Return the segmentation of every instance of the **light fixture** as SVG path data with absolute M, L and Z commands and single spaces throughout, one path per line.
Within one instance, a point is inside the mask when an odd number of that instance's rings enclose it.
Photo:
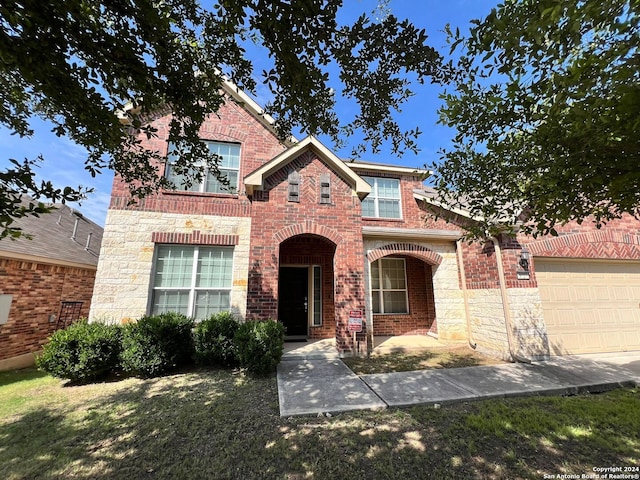
M 526 247 L 523 247 L 520 253 L 520 257 L 519 264 L 525 272 L 528 272 L 529 270 L 530 253 Z

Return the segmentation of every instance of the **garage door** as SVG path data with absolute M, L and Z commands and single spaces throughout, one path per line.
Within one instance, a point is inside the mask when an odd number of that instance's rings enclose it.
M 551 353 L 555 355 L 568 354 L 640 350 L 640 263 L 599 261 L 561 261 L 538 258 L 534 261 Z

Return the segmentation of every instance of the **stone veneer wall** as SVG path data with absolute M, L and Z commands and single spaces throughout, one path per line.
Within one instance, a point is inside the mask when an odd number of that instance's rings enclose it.
M 472 341 L 476 344 L 479 351 L 505 359 L 510 358 L 508 337 L 494 248 L 491 240 L 484 243 L 462 244 L 465 269 Z M 518 264 L 521 248 L 521 244 L 513 238 L 499 237 L 502 256 L 502 263 L 507 289 L 507 298 L 511 319 L 513 347 L 515 355 L 533 359 L 544 358 L 549 355 L 545 323 L 542 315 L 541 302 L 534 272 L 531 270 L 529 280 L 519 280 L 516 272 L 522 268 Z
M 422 246 L 438 254 L 442 259 L 440 265 L 432 265 L 433 296 L 435 305 L 435 315 L 438 338 L 445 340 L 463 340 L 467 338 L 463 297 L 459 282 L 455 243 L 444 241 L 426 241 L 422 240 L 378 238 L 366 238 L 364 244 L 365 254 L 388 245 L 398 243 Z M 370 288 L 370 265 L 365 255 L 364 267 L 365 271 L 366 307 L 367 321 L 373 324 L 374 335 L 376 334 L 375 323 L 375 318 L 372 314 Z
M 233 269 L 233 281 L 231 295 L 232 311 L 243 318 L 246 314 L 247 287 L 251 217 L 234 217 L 121 210 L 110 209 L 107 216 L 90 314 L 91 321 L 104 321 L 119 322 L 125 319 L 137 318 L 147 313 L 155 245 L 152 239 L 154 235 L 165 233 L 214 235 L 219 236 L 238 236 L 238 244 L 234 246 Z

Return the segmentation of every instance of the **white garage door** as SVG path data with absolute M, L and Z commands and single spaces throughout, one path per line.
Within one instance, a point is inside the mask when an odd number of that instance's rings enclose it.
M 568 354 L 640 350 L 640 263 L 604 261 L 563 261 L 535 258 L 535 266 L 551 353 L 555 355 Z

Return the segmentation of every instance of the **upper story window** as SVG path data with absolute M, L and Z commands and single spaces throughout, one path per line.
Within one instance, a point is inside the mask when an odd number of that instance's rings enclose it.
M 221 157 L 219 165 L 219 171 L 223 175 L 230 181 L 228 186 L 219 181 L 217 177 L 210 172 L 206 172 L 202 182 L 197 183 L 195 182 L 188 188 L 184 183 L 184 176 L 173 172 L 172 166 L 177 158 L 171 154 L 172 148 L 169 148 L 170 153 L 166 171 L 166 177 L 175 184 L 178 189 L 195 192 L 214 193 L 234 193 L 238 191 L 239 186 L 240 148 L 240 144 L 225 143 L 209 141 L 204 141 L 210 152 Z
M 398 179 L 362 176 L 362 178 L 372 186 L 372 191 L 362 202 L 362 217 L 401 219 L 400 192 L 400 182 Z

